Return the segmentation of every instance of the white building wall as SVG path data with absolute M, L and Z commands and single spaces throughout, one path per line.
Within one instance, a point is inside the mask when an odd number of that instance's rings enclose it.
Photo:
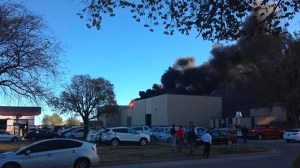
M 150 110 L 148 114 L 151 114 L 152 120 L 152 125 L 169 125 L 168 120 L 168 96 L 166 95 L 163 95 L 159 96 L 153 97 L 149 99 L 150 105 L 147 104 L 148 109 Z
M 134 105 L 131 109 L 130 107 L 131 115 L 131 125 L 145 125 L 145 121 L 146 107 L 146 101 L 145 99 L 143 100 L 134 101 Z
M 185 126 L 188 126 L 189 123 L 192 122 L 197 126 L 207 127 L 208 129 L 210 126 L 210 119 L 213 118 L 221 118 L 222 114 L 222 98 L 218 97 L 199 96 L 181 95 L 168 95 L 168 123 L 169 125 L 173 124 Z

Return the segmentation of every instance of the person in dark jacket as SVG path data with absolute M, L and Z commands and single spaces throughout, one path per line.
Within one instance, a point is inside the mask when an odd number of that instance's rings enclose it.
M 244 142 L 245 143 L 247 143 L 247 138 L 248 130 L 246 126 L 244 124 L 244 126 L 241 130 L 243 136 Z
M 194 155 L 195 153 L 196 142 L 197 138 L 197 134 L 195 132 L 195 128 L 192 126 L 188 132 L 187 139 L 188 137 L 188 143 L 190 147 L 190 155 Z
M 172 140 L 171 144 L 172 142 L 171 146 L 173 152 L 174 151 L 176 150 L 176 134 L 175 125 L 173 124 L 171 129 L 170 132 L 172 139 Z

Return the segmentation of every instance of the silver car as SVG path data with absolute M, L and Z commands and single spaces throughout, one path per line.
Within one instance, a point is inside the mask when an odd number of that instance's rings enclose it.
M 20 140 L 20 139 L 19 135 L 15 134 L 11 134 L 5 131 L 0 131 L 0 141 L 10 141 L 15 142 Z
M 99 161 L 96 145 L 91 143 L 70 139 L 59 138 L 57 139 L 51 139 L 39 141 L 32 144 L 28 146 L 22 148 L 16 151 L 0 154 L 0 168 L 32 168 L 36 167 L 49 168 L 75 167 L 73 168 L 86 168 L 97 165 Z

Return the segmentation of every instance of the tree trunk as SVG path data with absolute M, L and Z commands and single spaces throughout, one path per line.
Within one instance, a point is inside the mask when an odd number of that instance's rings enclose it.
M 83 118 L 84 128 L 84 140 L 85 140 L 88 134 L 89 126 L 89 119 L 86 117 Z

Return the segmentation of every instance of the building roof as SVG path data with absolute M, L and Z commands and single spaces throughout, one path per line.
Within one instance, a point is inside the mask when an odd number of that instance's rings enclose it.
M 17 116 L 15 115 L 24 116 L 32 116 L 41 114 L 41 107 L 26 107 L 10 106 L 0 106 L 0 115 L 3 116 Z

